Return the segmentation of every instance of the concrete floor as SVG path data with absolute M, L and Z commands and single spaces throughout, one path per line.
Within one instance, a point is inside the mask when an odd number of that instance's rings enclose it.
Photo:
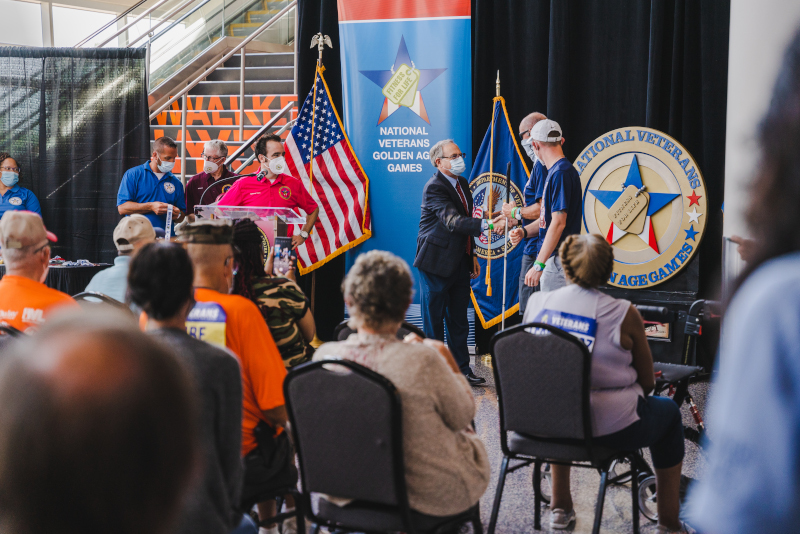
M 492 466 L 492 477 L 491 482 L 481 501 L 481 512 L 484 528 L 488 527 L 502 456 L 499 441 L 498 404 L 489 356 L 475 357 L 474 373 L 487 379 L 487 386 L 473 388 L 477 407 L 476 430 L 485 443 Z M 534 518 L 532 481 L 532 467 L 525 467 L 507 476 L 496 532 L 501 533 L 537 532 L 533 527 Z M 594 510 L 599 484 L 599 476 L 596 471 L 588 469 L 572 469 L 571 482 L 573 500 L 578 520 L 570 527 L 570 531 L 578 533 L 591 533 L 594 516 Z M 632 517 L 630 485 L 609 487 L 605 501 L 601 531 L 611 533 L 632 533 Z M 696 479 L 701 476 L 704 464 L 701 451 L 692 443 L 687 441 L 683 475 Z M 699 409 L 703 414 L 708 390 L 708 383 L 702 382 L 690 386 L 690 391 Z M 655 525 L 641 515 L 641 533 L 655 532 Z M 563 532 L 549 530 L 549 512 L 543 508 L 542 521 L 543 532 Z M 685 425 L 696 426 L 685 404 L 682 408 Z

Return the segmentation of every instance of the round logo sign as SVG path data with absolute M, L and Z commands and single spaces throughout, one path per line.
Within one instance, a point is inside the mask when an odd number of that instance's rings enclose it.
M 226 194 L 231 188 L 232 186 L 232 184 L 227 184 L 222 187 L 222 195 Z
M 12 205 L 16 206 L 20 206 L 22 203 L 22 199 L 18 197 L 13 197 L 9 199 L 9 203 Z
M 474 202 L 472 217 L 480 218 L 486 202 L 486 195 L 489 194 L 493 214 L 500 212 L 506 197 L 506 177 L 499 173 L 492 173 L 492 182 L 490 191 L 489 184 L 490 173 L 486 172 L 480 175 L 470 183 L 470 189 Z M 488 251 L 491 250 L 491 259 L 500 258 L 515 248 L 510 239 L 506 244 L 504 235 L 491 232 L 491 245 L 489 242 L 485 231 L 478 237 L 473 238 L 476 255 L 483 259 L 488 259 Z M 510 202 L 520 207 L 524 206 L 523 197 L 521 192 L 516 184 L 511 183 Z
M 291 188 L 287 186 L 281 186 L 279 190 L 279 194 L 282 199 L 287 200 L 291 197 Z
M 169 194 L 171 194 L 175 192 L 175 187 L 173 184 L 169 182 L 165 182 L 163 185 L 165 191 Z
M 694 255 L 705 231 L 707 216 L 707 199 L 704 181 L 695 160 L 681 144 L 667 134 L 650 128 L 630 127 L 614 130 L 594 140 L 574 162 L 581 177 L 583 196 L 583 232 L 601 234 L 614 248 L 614 269 L 607 284 L 615 287 L 632 288 L 652 287 L 671 278 L 681 271 Z

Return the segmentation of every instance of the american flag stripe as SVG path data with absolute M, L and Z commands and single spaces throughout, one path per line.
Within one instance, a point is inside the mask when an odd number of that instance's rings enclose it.
M 298 114 L 297 121 L 286 141 L 286 157 L 289 170 L 292 175 L 300 178 L 320 208 L 319 217 L 310 238 L 298 248 L 301 275 L 306 273 L 371 236 L 368 200 L 368 181 L 343 129 L 338 114 L 332 104 L 322 73 L 318 69 L 315 87 L 311 90 Z M 311 162 L 312 145 L 314 150 L 314 156 Z

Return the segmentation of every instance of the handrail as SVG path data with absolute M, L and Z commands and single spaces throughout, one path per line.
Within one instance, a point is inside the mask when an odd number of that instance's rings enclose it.
M 255 152 L 248 157 L 245 161 L 235 172 L 235 174 L 241 174 L 244 169 L 253 162 L 256 156 Z M 296 123 L 296 119 L 292 119 L 279 130 L 274 134 L 280 136 L 287 129 L 291 127 Z M 247 146 L 251 146 L 253 137 L 248 142 Z
M 139 21 L 159 7 L 164 4 L 170 0 L 159 0 L 158 2 L 149 8 L 138 17 L 134 21 L 129 23 L 115 33 L 110 37 L 103 42 L 95 46 L 98 48 L 103 46 L 124 32 L 131 27 L 138 23 Z
M 127 48 L 132 47 L 134 43 L 138 42 L 140 40 L 144 37 L 150 34 L 157 28 L 177 13 L 197 0 L 187 0 L 185 2 L 162 17 L 158 22 L 136 38 L 128 42 Z
M 143 4 L 150 0 L 141 0 L 135 4 L 119 15 L 113 20 L 109 22 L 75 45 L 74 48 L 78 48 L 85 44 L 90 40 L 104 31 L 113 25 L 114 25 L 121 19 L 125 17 L 130 13 Z
M 280 119 L 288 111 L 293 107 L 296 102 L 292 101 L 285 106 L 266 123 L 250 138 L 244 143 L 230 156 L 225 160 L 225 165 L 228 165 L 234 161 L 260 137 Z
M 150 43 L 156 40 L 168 32 L 173 28 L 178 25 L 184 20 L 200 9 L 211 0 L 203 0 L 200 4 L 196 6 L 173 22 L 167 27 L 151 38 Z M 147 46 L 146 42 L 142 47 Z
M 274 24 L 292 8 L 297 5 L 297 0 L 293 0 L 284 8 L 268 21 L 263 24 L 240 43 L 211 66 L 205 69 L 203 73 L 185 87 L 177 94 L 172 97 L 149 116 L 149 120 L 151 121 L 185 94 L 186 94 L 220 66 L 242 49 L 265 30 Z

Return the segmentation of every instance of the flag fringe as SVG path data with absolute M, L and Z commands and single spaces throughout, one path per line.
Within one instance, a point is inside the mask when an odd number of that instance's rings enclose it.
M 313 264 L 307 268 L 302 267 L 298 262 L 299 271 L 301 275 L 305 275 L 318 268 L 350 249 L 360 244 L 372 236 L 371 230 L 355 240 L 342 246 L 321 260 Z
M 470 294 L 475 312 L 485 330 L 501 322 L 503 318 L 502 313 L 486 322 L 474 295 L 474 292 L 471 290 Z M 519 303 L 506 310 L 505 318 L 508 319 L 519 311 Z

